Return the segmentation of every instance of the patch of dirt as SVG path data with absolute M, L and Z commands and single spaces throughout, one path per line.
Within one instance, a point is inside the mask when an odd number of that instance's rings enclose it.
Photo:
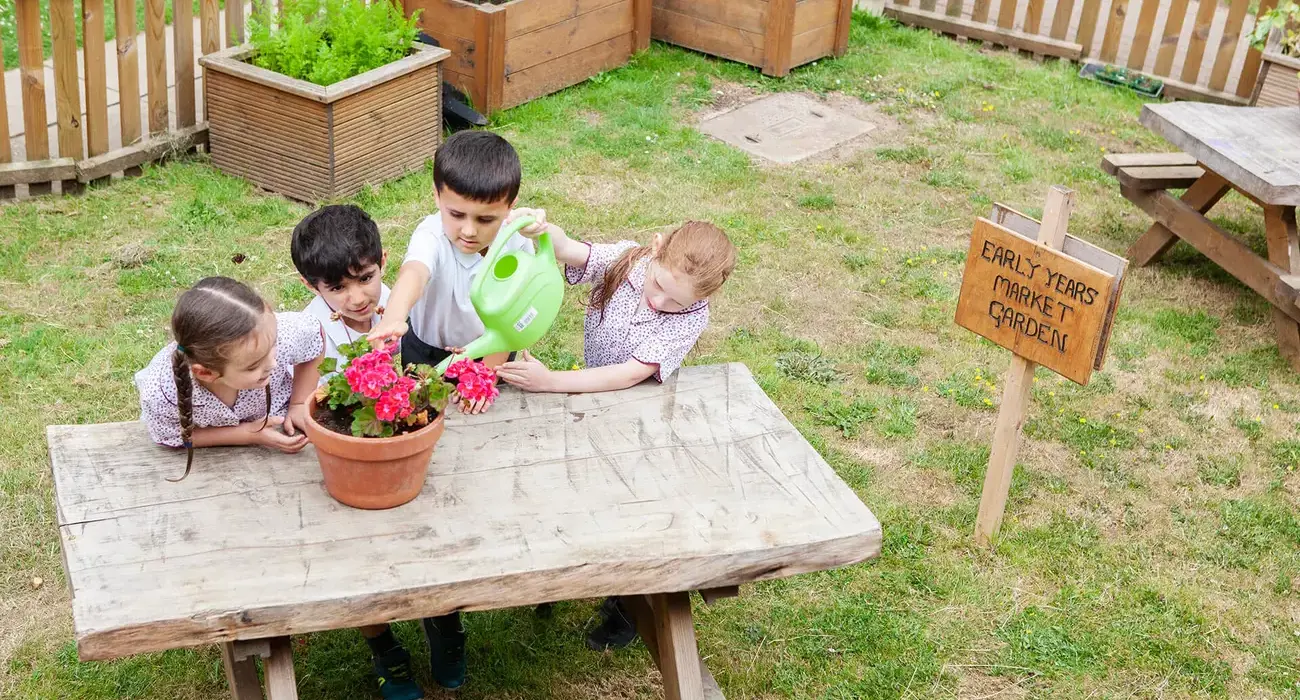
M 1210 393 L 1200 402 L 1192 405 L 1190 409 L 1193 413 L 1226 423 L 1230 423 L 1233 417 L 1238 414 L 1245 413 L 1252 415 L 1260 413 L 1260 402 L 1256 391 L 1233 389 L 1215 386 L 1205 388 Z
M 114 251 L 110 257 L 113 266 L 120 269 L 129 269 L 139 267 L 151 261 L 155 255 L 155 251 L 152 247 L 141 242 L 130 242 Z

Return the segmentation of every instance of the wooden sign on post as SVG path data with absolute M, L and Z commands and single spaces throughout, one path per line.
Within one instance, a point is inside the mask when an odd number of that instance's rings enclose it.
M 976 541 L 986 545 L 1001 527 L 1034 373 L 1040 364 L 1080 384 L 1087 384 L 1093 369 L 1101 369 L 1127 261 L 1065 234 L 1074 199 L 1074 192 L 1055 185 L 1049 192 L 1041 226 L 1029 218 L 1003 207 L 995 207 L 994 220 L 978 218 L 973 232 L 956 313 L 956 323 L 1014 352 L 1007 374 L 976 524 Z M 1075 256 L 1062 250 L 1064 246 L 1079 254 Z

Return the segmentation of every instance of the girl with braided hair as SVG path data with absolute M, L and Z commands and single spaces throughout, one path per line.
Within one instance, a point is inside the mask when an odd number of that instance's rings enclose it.
M 233 445 L 260 445 L 288 453 L 300 452 L 308 441 L 301 429 L 307 419 L 307 404 L 318 384 L 317 366 L 324 355 L 324 335 L 319 322 L 305 313 L 275 313 L 250 287 L 227 277 L 205 277 L 178 299 L 170 321 L 175 341 L 162 348 L 134 378 L 140 397 L 143 419 L 155 443 L 187 449 L 186 469 L 178 481 L 190 473 L 194 447 Z

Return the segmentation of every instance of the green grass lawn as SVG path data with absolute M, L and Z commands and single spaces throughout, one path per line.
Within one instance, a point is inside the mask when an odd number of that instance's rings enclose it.
M 741 249 L 739 270 L 723 291 L 692 363 L 740 361 L 884 524 L 880 559 L 852 568 L 743 587 L 742 597 L 698 609 L 700 645 L 728 698 L 1064 697 L 1300 697 L 1300 520 L 1296 507 L 1300 453 L 1300 384 L 1277 356 L 1268 305 L 1185 245 L 1128 280 L 1107 367 L 1084 389 L 1040 370 L 1002 536 L 990 551 L 970 540 L 1008 353 L 953 325 L 955 300 L 972 223 L 995 199 L 1037 215 L 1049 184 L 1066 184 L 1079 192 L 1071 233 L 1121 253 L 1150 223 L 1096 166 L 1105 151 L 1165 150 L 1168 146 L 1138 125 L 1139 99 L 1077 78 L 1070 63 L 1040 63 L 857 14 L 848 56 L 799 69 L 785 81 L 658 43 L 620 70 L 497 116 L 491 126 L 518 146 L 526 170 L 522 200 L 584 238 L 648 237 L 688 219 L 709 219 L 725 227 Z M 218 654 L 209 647 L 85 665 L 76 661 L 44 440 L 46 424 L 134 419 L 139 414 L 131 377 L 167 339 L 167 317 L 176 295 L 203 275 L 228 274 L 253 282 L 277 305 L 297 309 L 309 301 L 288 260 L 288 233 L 306 209 L 224 176 L 197 156 L 73 198 L 47 198 L 0 207 L 0 680 L 5 698 L 216 698 L 225 693 Z M 580 634 L 595 612 L 593 600 L 560 604 L 549 622 L 524 609 L 468 614 L 471 679 L 459 698 L 656 698 L 657 675 L 642 647 L 603 655 L 583 650 Z M 784 167 L 759 164 L 693 129 L 695 118 L 738 95 L 795 89 L 863 100 L 882 126 L 864 149 Z M 368 654 L 355 631 L 297 638 L 303 698 L 369 697 Z M 433 209 L 425 171 L 354 198 L 379 220 L 390 254 L 400 257 L 414 224 Z M 581 355 L 580 307 L 573 293 L 539 355 L 566 366 Z M 1262 216 L 1235 195 L 1216 210 L 1218 222 L 1262 250 Z M 398 629 L 415 650 L 425 649 L 413 624 Z

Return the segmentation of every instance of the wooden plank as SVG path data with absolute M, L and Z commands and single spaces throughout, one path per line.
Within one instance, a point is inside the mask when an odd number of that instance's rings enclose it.
M 7 102 L 7 92 L 4 79 L 0 79 L 0 115 L 4 115 L 0 120 L 0 169 L 12 160 L 12 154 L 10 142 Z M 13 198 L 15 194 L 14 189 L 11 185 L 0 185 L 0 200 Z M 5 70 L 4 59 L 4 40 L 0 36 L 0 76 Z
M 1016 12 L 1018 4 L 1018 0 L 1001 0 L 998 13 L 997 22 L 997 26 L 1005 30 L 1009 30 L 1014 29 Z
M 840 0 L 805 0 L 796 3 L 794 26 L 792 33 L 795 36 L 823 27 L 835 25 L 839 14 Z
M 479 22 L 476 28 L 475 40 L 478 53 L 476 60 L 476 69 L 485 89 L 485 109 L 488 114 L 503 108 L 505 79 L 507 69 L 505 55 L 508 48 L 505 33 L 506 14 L 502 12 L 488 12 L 484 11 L 479 14 Z
M 447 58 L 451 53 L 446 49 L 417 43 L 411 55 L 400 60 L 328 86 L 321 86 L 264 69 L 242 61 L 251 50 L 245 47 L 229 48 L 212 55 L 204 55 L 199 62 L 207 71 L 225 74 L 281 92 L 308 100 L 326 104 L 335 102 L 403 76 L 429 67 Z
M 1295 207 L 1283 207 L 1267 205 L 1264 208 L 1268 258 L 1272 264 L 1293 275 L 1300 272 L 1300 238 L 1297 234 Z M 1287 359 L 1294 369 L 1300 369 L 1300 325 L 1286 312 L 1274 307 L 1273 317 L 1280 353 Z
M 1100 58 L 1103 63 L 1112 64 L 1116 62 L 1117 54 L 1128 12 L 1128 0 L 1111 0 L 1111 5 L 1107 17 L 1107 21 L 1100 52 Z
M 262 688 L 257 671 L 256 662 L 250 658 L 239 660 L 235 659 L 233 651 L 234 643 L 227 642 L 221 645 L 222 660 L 228 686 L 234 700 L 263 700 Z
M 139 67 L 138 62 L 135 0 L 114 0 L 116 21 L 116 35 L 120 132 L 122 146 L 132 145 L 140 140 L 142 133 L 140 105 Z
M 1050 56 L 1078 60 L 1082 54 L 1082 46 L 1041 36 L 1036 36 L 1013 30 L 1004 30 L 985 24 L 978 24 L 971 21 L 955 19 L 934 13 L 926 13 L 916 10 L 901 9 L 895 6 L 885 6 L 885 15 L 904 23 L 928 28 L 941 33 L 957 35 Z
M 86 104 L 85 123 L 88 155 L 92 157 L 105 154 L 109 149 L 108 96 L 105 44 L 104 0 L 82 0 L 83 44 L 88 50 L 83 51 Z
M 972 12 L 971 21 L 976 24 L 986 24 L 990 12 L 992 0 L 975 0 L 973 5 Z M 886 5 L 885 10 L 887 15 L 890 6 Z M 898 3 L 901 5 L 906 5 L 906 3 Z
M 529 606 L 549 600 L 724 587 L 854 564 L 878 555 L 881 526 L 863 503 L 761 390 L 747 367 L 733 364 L 684 367 L 671 382 L 645 384 L 617 392 L 568 396 L 526 393 L 505 387 L 491 414 L 451 417 L 431 461 L 424 494 L 400 509 L 362 512 L 339 507 L 320 487 L 320 470 L 312 447 L 294 456 L 246 448 L 204 448 L 190 477 L 176 485 L 158 477 L 177 473 L 178 451 L 153 445 L 140 421 L 101 425 L 55 426 L 48 429 L 57 518 L 72 589 L 73 630 L 81 657 L 89 660 L 226 641 L 279 636 L 465 611 Z
M 173 5 L 173 37 L 174 67 L 177 107 L 177 128 L 184 128 L 195 124 L 197 107 L 195 89 L 194 56 L 193 15 L 192 3 L 181 2 Z
M 76 160 L 71 158 L 46 159 L 11 162 L 0 162 L 0 187 L 10 187 L 16 184 L 47 184 L 52 181 L 64 181 L 76 178 Z
M 1159 76 L 1166 77 L 1171 76 L 1173 63 L 1179 44 L 1184 23 L 1187 16 L 1188 0 L 1172 0 L 1157 52 L 1156 61 L 1152 72 Z
M 1180 239 L 1187 242 L 1238 280 L 1259 294 L 1291 319 L 1300 320 L 1300 308 L 1295 307 L 1298 290 L 1287 282 L 1292 278 L 1290 272 L 1260 257 L 1236 238 L 1216 225 L 1186 203 L 1163 191 L 1146 191 L 1122 190 L 1123 195 L 1144 210 L 1156 221 L 1176 233 Z
M 835 35 L 836 27 L 831 24 L 794 36 L 790 62 L 792 67 L 799 66 L 832 54 L 834 50 Z
M 684 16 L 697 18 L 708 22 L 757 34 L 762 34 L 766 28 L 767 0 L 734 0 L 723 2 L 700 2 L 696 0 L 654 0 L 653 9 L 670 11 Z
M 1093 55 L 1093 47 L 1098 20 L 1101 10 L 1102 0 L 1084 0 L 1081 10 L 1079 26 L 1075 41 L 1082 46 L 1082 55 L 1087 56 Z
M 980 546 L 987 546 L 998 533 L 1005 511 L 1029 400 L 1036 363 L 1017 353 L 1012 356 L 1010 367 L 1004 377 L 1004 389 L 992 443 L 976 522 L 975 539 Z M 1049 192 L 1037 242 L 1049 249 L 1059 248 L 1065 239 L 1069 217 L 1074 205 L 1074 193 L 1055 185 Z
M 660 650 L 653 609 L 648 597 L 643 595 L 622 596 L 624 605 L 633 618 L 638 633 L 657 667 L 660 663 Z M 703 685 L 704 700 L 725 700 L 725 697 L 701 656 L 699 662 Z
M 1057 40 L 1065 40 L 1070 24 L 1075 0 L 1059 0 L 1053 15 L 1050 31 L 1050 37 Z
M 1297 77 L 1297 71 L 1283 64 L 1275 63 L 1270 55 L 1265 54 L 1264 61 L 1258 85 L 1257 94 L 1253 96 L 1252 104 L 1261 107 L 1290 107 L 1295 105 L 1297 96 L 1300 92 L 1300 81 Z
M 75 8 L 72 0 L 50 0 L 51 37 L 53 45 L 53 68 L 55 84 L 57 131 L 60 157 L 79 159 L 84 156 L 81 125 L 82 115 L 78 77 L 77 40 Z M 80 187 L 74 178 L 63 182 L 61 192 L 70 195 Z
M 155 135 L 133 145 L 121 148 L 77 162 L 75 178 L 84 183 L 93 182 L 109 176 L 117 172 L 128 171 L 146 163 L 158 161 L 173 155 L 186 153 L 198 146 L 208 144 L 208 131 L 206 125 L 197 125 Z
M 422 30 L 440 43 L 442 47 L 447 49 L 452 53 L 441 65 L 445 71 L 470 75 L 474 74 L 476 52 L 474 41 L 437 31 L 435 27 Z
M 293 663 L 291 642 L 289 637 L 278 637 L 270 640 L 271 653 L 264 663 L 265 683 L 267 700 L 297 700 L 298 697 Z
M 244 42 L 244 16 L 242 0 L 225 0 L 226 42 L 226 47 L 237 46 Z
M 769 0 L 764 36 L 762 66 L 763 73 L 770 76 L 781 77 L 787 75 L 791 68 L 791 59 L 794 23 L 796 11 L 796 0 Z
M 1200 72 L 1207 40 L 1209 35 L 1217 6 L 1217 0 L 1198 0 L 1198 5 L 1191 35 L 1180 78 L 1184 83 L 1193 84 L 1198 83 L 1198 77 Z
M 688 593 L 666 593 L 651 596 L 651 604 L 655 619 L 655 633 L 666 700 L 703 700 L 704 694 L 703 681 L 699 663 L 699 657 Z
M 1134 265 L 1141 267 L 1157 261 L 1179 241 L 1178 237 L 1161 223 L 1156 222 L 1140 238 L 1131 245 L 1126 254 Z M 1212 172 L 1205 175 L 1190 187 L 1182 196 L 1183 201 L 1199 213 L 1208 212 L 1231 188 L 1228 182 Z
M 167 65 L 164 8 L 164 0 L 145 0 L 146 10 L 146 52 L 145 57 L 147 73 L 148 115 L 149 130 L 151 134 L 157 134 L 168 130 L 169 100 L 167 84 Z M 234 0 L 228 0 L 230 6 L 238 6 Z
M 1259 77 L 1262 58 L 1262 52 L 1253 46 L 1248 46 L 1235 93 L 1240 97 L 1249 98 L 1253 95 L 1256 84 Z M 1274 8 L 1278 0 L 1261 0 L 1255 14 L 1256 18 Z
M 653 4 L 652 0 L 633 0 L 633 18 L 634 22 L 633 37 L 633 52 L 643 51 L 649 48 L 652 37 L 652 18 Z
M 1251 0 L 1234 0 L 1230 6 L 1223 33 L 1220 40 L 1209 83 L 1211 89 L 1221 91 L 1225 88 L 1232 61 L 1238 45 L 1245 16 L 1250 4 Z
M 950 17 L 961 17 L 963 6 L 963 0 L 947 0 L 944 14 Z
M 1153 32 L 1157 11 L 1160 5 L 1160 0 L 1137 0 L 1143 4 L 1140 9 L 1133 41 L 1131 45 L 1127 65 L 1131 69 L 1140 70 L 1144 67 L 1148 52 L 1151 36 Z
M 847 51 L 851 27 L 853 4 L 852 0 L 840 0 L 838 7 L 838 13 L 836 23 L 836 34 L 833 49 L 833 55 L 837 57 L 843 56 Z M 949 0 L 949 15 L 960 15 L 961 0 Z M 956 14 L 951 11 L 953 3 L 957 4 Z
M 437 69 L 427 69 L 408 74 L 381 85 L 345 98 L 334 103 L 332 121 L 336 134 L 345 128 L 348 123 L 356 119 L 366 117 L 369 111 L 377 107 L 402 99 L 405 95 L 439 89 L 440 82 Z
M 547 28 L 620 2 L 622 0 L 549 0 L 545 2 L 525 2 L 512 4 L 506 15 L 506 35 L 509 40 L 531 32 Z
M 581 82 L 599 73 L 626 64 L 632 48 L 632 37 L 630 33 L 516 73 L 512 73 L 508 76 L 503 93 L 503 108 L 508 108 L 539 96 L 544 95 Z
M 423 29 L 433 28 L 461 38 L 473 40 L 475 36 L 475 29 L 481 6 L 458 0 L 408 0 L 403 3 L 404 10 L 408 16 L 417 11 L 421 12 L 419 23 Z M 557 3 L 539 3 L 515 3 L 511 9 L 510 15 L 522 7 L 551 4 L 562 6 Z M 599 3 L 605 0 L 594 0 Z
M 1048 32 L 1041 31 L 1044 0 L 1028 0 L 1024 22 L 1023 31 L 1030 34 L 1047 34 Z
M 16 0 L 17 37 L 18 43 L 26 159 L 30 161 L 47 160 L 50 156 L 48 137 L 40 5 L 39 0 Z M 42 188 L 42 193 L 48 192 L 48 188 Z
M 534 66 L 634 31 L 633 0 L 620 1 L 589 13 L 564 21 L 505 42 L 505 52 L 503 74 L 513 74 Z
M 1153 167 L 1131 167 L 1119 169 L 1118 176 L 1121 186 L 1137 189 L 1187 189 L 1204 175 L 1204 170 L 1197 166 L 1155 166 Z
M 699 591 L 702 599 L 706 605 L 710 605 L 722 599 L 739 597 L 739 586 L 729 586 L 720 588 L 704 589 Z
M 1133 167 L 1178 166 L 1192 166 L 1197 164 L 1196 158 L 1181 152 L 1160 152 L 1158 153 L 1109 153 L 1103 157 L 1101 167 L 1104 172 L 1116 177 L 1120 168 Z
M 220 21 L 219 17 L 220 9 L 218 0 L 200 0 L 200 49 L 201 55 L 205 56 L 221 51 Z
M 755 33 L 668 10 L 655 5 L 652 15 L 652 35 L 658 40 L 747 64 L 761 66 L 763 61 L 764 37 L 762 33 Z

